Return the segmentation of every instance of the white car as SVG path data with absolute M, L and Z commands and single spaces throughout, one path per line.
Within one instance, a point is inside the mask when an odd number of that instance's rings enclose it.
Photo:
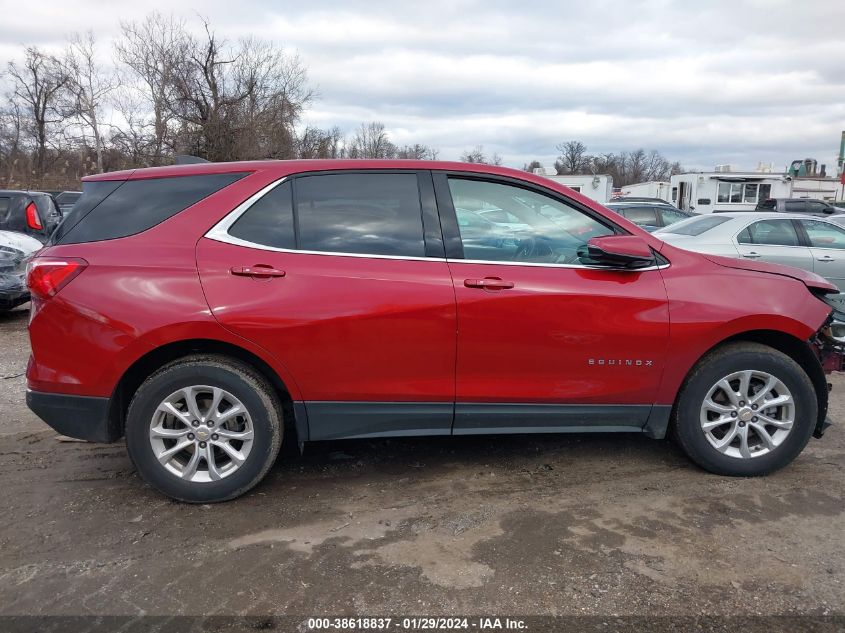
M 697 252 L 777 263 L 815 272 L 845 291 L 845 227 L 824 218 L 802 214 L 736 212 L 700 215 L 657 230 L 654 235 L 677 247 Z

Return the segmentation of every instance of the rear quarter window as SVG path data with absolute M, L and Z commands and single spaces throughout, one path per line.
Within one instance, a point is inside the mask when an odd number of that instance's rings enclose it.
M 55 244 L 71 244 L 106 240 L 129 236 L 148 230 L 221 189 L 244 177 L 246 173 L 225 173 L 170 177 L 113 182 L 109 181 L 86 183 L 83 189 L 83 195 L 56 231 Z

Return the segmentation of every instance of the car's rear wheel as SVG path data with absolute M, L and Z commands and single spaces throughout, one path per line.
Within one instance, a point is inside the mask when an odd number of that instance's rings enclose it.
M 713 473 L 737 476 L 750 476 L 766 474 L 789 464 L 806 446 L 816 422 L 818 405 L 813 385 L 805 372 L 793 359 L 774 349 L 758 343 L 737 343 L 727 345 L 706 356 L 693 370 L 683 386 L 674 414 L 675 434 L 682 448 L 694 462 Z
M 278 453 L 282 437 L 282 409 L 270 385 L 262 375 L 243 363 L 219 356 L 191 356 L 171 363 L 150 376 L 139 388 L 131 402 L 127 416 L 126 439 L 129 454 L 142 478 L 158 490 L 174 499 L 198 503 L 224 501 L 241 495 L 259 482 L 272 465 Z

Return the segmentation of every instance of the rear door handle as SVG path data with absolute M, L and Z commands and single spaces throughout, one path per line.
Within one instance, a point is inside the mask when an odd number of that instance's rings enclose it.
M 743 254 L 742 257 L 744 258 L 748 258 L 752 259 L 759 258 L 761 255 L 755 252 L 748 252 L 750 253 Z
M 287 272 L 272 267 L 272 266 L 260 264 L 247 267 L 232 267 L 230 271 L 232 275 L 240 276 L 244 276 L 256 278 L 262 278 L 285 277 Z
M 825 255 L 825 256 L 817 258 L 817 261 L 822 262 L 832 262 L 836 259 L 828 255 Z
M 482 279 L 465 279 L 464 282 L 465 287 L 470 288 L 477 288 L 491 290 L 497 290 L 510 289 L 514 288 L 514 283 L 494 277 L 489 277 Z

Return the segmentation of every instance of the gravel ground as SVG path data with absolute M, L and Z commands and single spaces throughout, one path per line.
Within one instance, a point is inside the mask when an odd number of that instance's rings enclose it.
M 506 614 L 666 615 L 845 614 L 845 527 L 843 497 L 845 431 L 835 425 L 822 440 L 814 440 L 791 467 L 765 478 L 735 479 L 713 476 L 694 467 L 671 443 L 624 435 L 444 438 L 319 443 L 307 445 L 304 456 L 288 448 L 262 484 L 242 499 L 216 506 L 191 506 L 172 502 L 146 487 L 134 473 L 123 446 L 62 441 L 24 406 L 27 311 L 0 314 L 0 522 L 0 615 L 341 614 Z M 833 377 L 832 418 L 845 419 L 845 378 Z

